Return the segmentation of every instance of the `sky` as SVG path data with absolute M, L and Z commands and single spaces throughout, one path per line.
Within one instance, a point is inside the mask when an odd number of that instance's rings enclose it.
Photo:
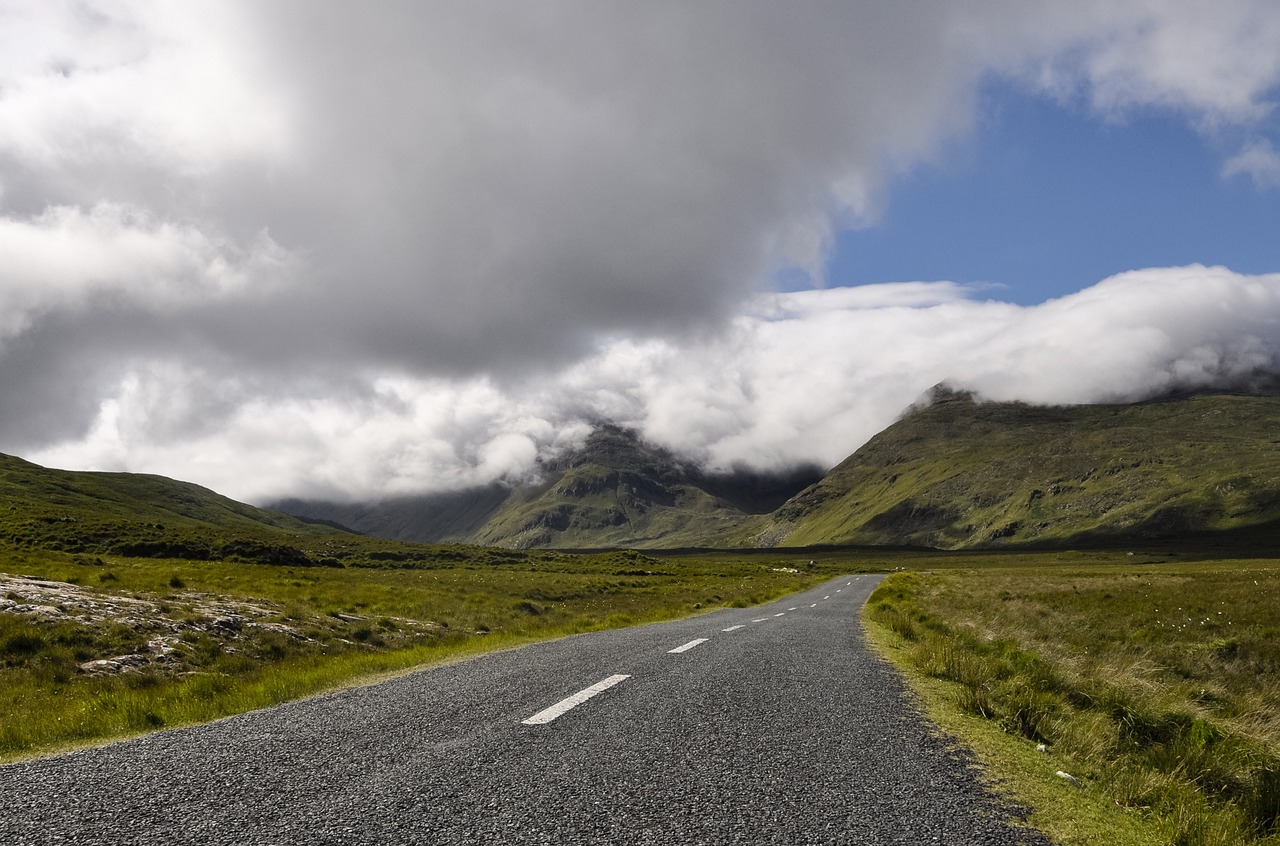
M 370 500 L 536 476 L 539 461 L 578 444 L 599 421 L 616 422 L 713 470 L 837 464 L 940 381 L 994 399 L 1053 404 L 1135 401 L 1178 389 L 1245 388 L 1280 368 L 1280 9 L 1272 0 L 801 2 L 375 2 L 0 2 L 0 450 L 54 467 L 160 473 L 259 504 L 286 497 Z

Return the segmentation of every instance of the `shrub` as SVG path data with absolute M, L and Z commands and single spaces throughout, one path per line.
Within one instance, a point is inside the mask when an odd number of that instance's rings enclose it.
M 1246 820 L 1258 836 L 1267 836 L 1280 831 L 1280 761 L 1271 761 L 1269 765 L 1253 773 L 1249 786 L 1249 792 L 1242 804 L 1242 808 Z
M 43 638 L 38 635 L 26 633 L 20 633 L 11 636 L 5 640 L 0 650 L 0 654 L 15 656 L 29 656 L 40 652 L 46 644 Z
M 1037 742 L 1051 743 L 1055 741 L 1054 727 L 1061 714 L 1063 702 L 1060 697 L 1042 689 L 1033 680 L 1019 678 L 1002 686 L 1000 700 L 1004 715 L 1001 721 L 1006 730 Z
M 996 713 L 991 701 L 990 693 L 985 686 L 963 685 L 957 695 L 957 703 L 961 710 L 967 713 L 982 717 L 986 719 L 992 719 Z

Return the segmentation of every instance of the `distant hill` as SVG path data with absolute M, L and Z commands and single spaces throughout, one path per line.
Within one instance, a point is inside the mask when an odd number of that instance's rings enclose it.
M 454 493 L 395 499 L 376 504 L 343 505 L 292 500 L 278 503 L 278 509 L 306 518 L 329 520 L 361 532 L 405 540 L 432 542 L 452 541 L 515 547 L 659 547 L 741 545 L 746 529 L 822 475 L 815 467 L 780 475 L 753 473 L 709 474 L 657 447 L 645 443 L 632 431 L 604 424 L 590 434 L 581 448 L 544 465 L 542 479 L 538 484 L 511 487 L 497 485 Z
M 304 519 L 323 522 L 373 536 L 409 542 L 434 543 L 468 542 L 502 506 L 512 494 L 511 486 L 495 484 L 438 494 L 395 498 L 375 503 L 337 503 L 325 501 L 290 499 L 273 504 L 274 509 Z
M 297 566 L 379 566 L 386 562 L 430 562 L 455 558 L 465 553 L 453 549 L 411 546 L 354 534 L 347 530 L 298 519 L 290 515 L 237 502 L 200 486 L 155 475 L 65 471 L 47 468 L 0 453 L 0 544 L 11 549 L 44 549 L 87 557 L 111 556 L 240 561 Z
M 1041 407 L 1012 403 L 984 403 L 967 394 L 936 390 L 931 402 L 912 410 L 774 513 L 755 539 L 760 545 L 903 544 L 950 548 L 1032 543 L 1073 544 L 1121 538 L 1147 539 L 1246 528 L 1280 520 L 1280 397 L 1216 395 L 1125 405 Z
M 222 496 L 199 486 L 154 475 L 63 471 L 44 468 L 12 456 L 0 455 L 0 537 L 11 542 L 79 552 L 196 558 L 219 554 L 229 544 L 238 544 L 246 553 L 309 564 L 291 542 L 317 533 L 332 534 L 334 529 L 320 529 L 283 513 L 261 510 Z

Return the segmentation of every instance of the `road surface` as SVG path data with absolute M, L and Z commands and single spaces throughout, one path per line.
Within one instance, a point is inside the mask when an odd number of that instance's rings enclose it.
M 761 608 L 723 610 L 676 622 L 571 637 L 412 674 L 380 684 L 57 757 L 0 767 L 0 843 L 9 844 L 582 844 L 1048 844 L 1042 836 L 1006 822 L 1011 813 L 983 791 L 970 768 L 910 709 L 895 673 L 864 647 L 857 611 L 880 577 L 848 576 Z

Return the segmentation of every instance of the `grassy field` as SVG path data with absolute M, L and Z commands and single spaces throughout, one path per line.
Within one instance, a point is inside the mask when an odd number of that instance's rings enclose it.
M 864 612 L 869 631 L 886 656 L 909 676 L 934 719 L 976 749 L 995 780 L 1036 809 L 1033 822 L 1063 844 L 1280 844 L 1280 562 L 1269 559 L 1178 561 L 1168 556 L 1101 552 L 1051 555 L 978 555 L 934 560 L 951 568 L 893 574 L 874 593 Z
M 85 555 L 38 549 L 0 551 L 0 629 L 0 760 L 243 712 L 373 676 L 556 636 L 690 615 L 718 607 L 755 605 L 830 577 L 841 563 L 814 564 L 784 557 L 687 556 L 670 561 L 627 552 L 588 555 L 506 552 L 458 547 L 448 551 L 448 558 L 394 562 L 395 567 L 295 567 L 242 562 Z
M 845 572 L 893 572 L 866 606 L 865 621 L 874 644 L 911 679 L 931 717 L 976 751 L 993 783 L 1035 809 L 1032 822 L 1062 844 L 1280 844 L 1280 561 L 1264 558 L 1201 561 L 1191 554 L 1098 551 L 925 553 L 917 551 L 822 549 L 679 554 L 524 552 L 462 547 L 379 546 L 366 539 L 298 538 L 307 561 L 319 561 L 322 542 L 345 566 L 295 566 L 248 561 L 124 556 L 61 550 L 33 544 L 0 549 L 0 761 L 237 713 L 392 673 L 542 639 L 759 603 Z

